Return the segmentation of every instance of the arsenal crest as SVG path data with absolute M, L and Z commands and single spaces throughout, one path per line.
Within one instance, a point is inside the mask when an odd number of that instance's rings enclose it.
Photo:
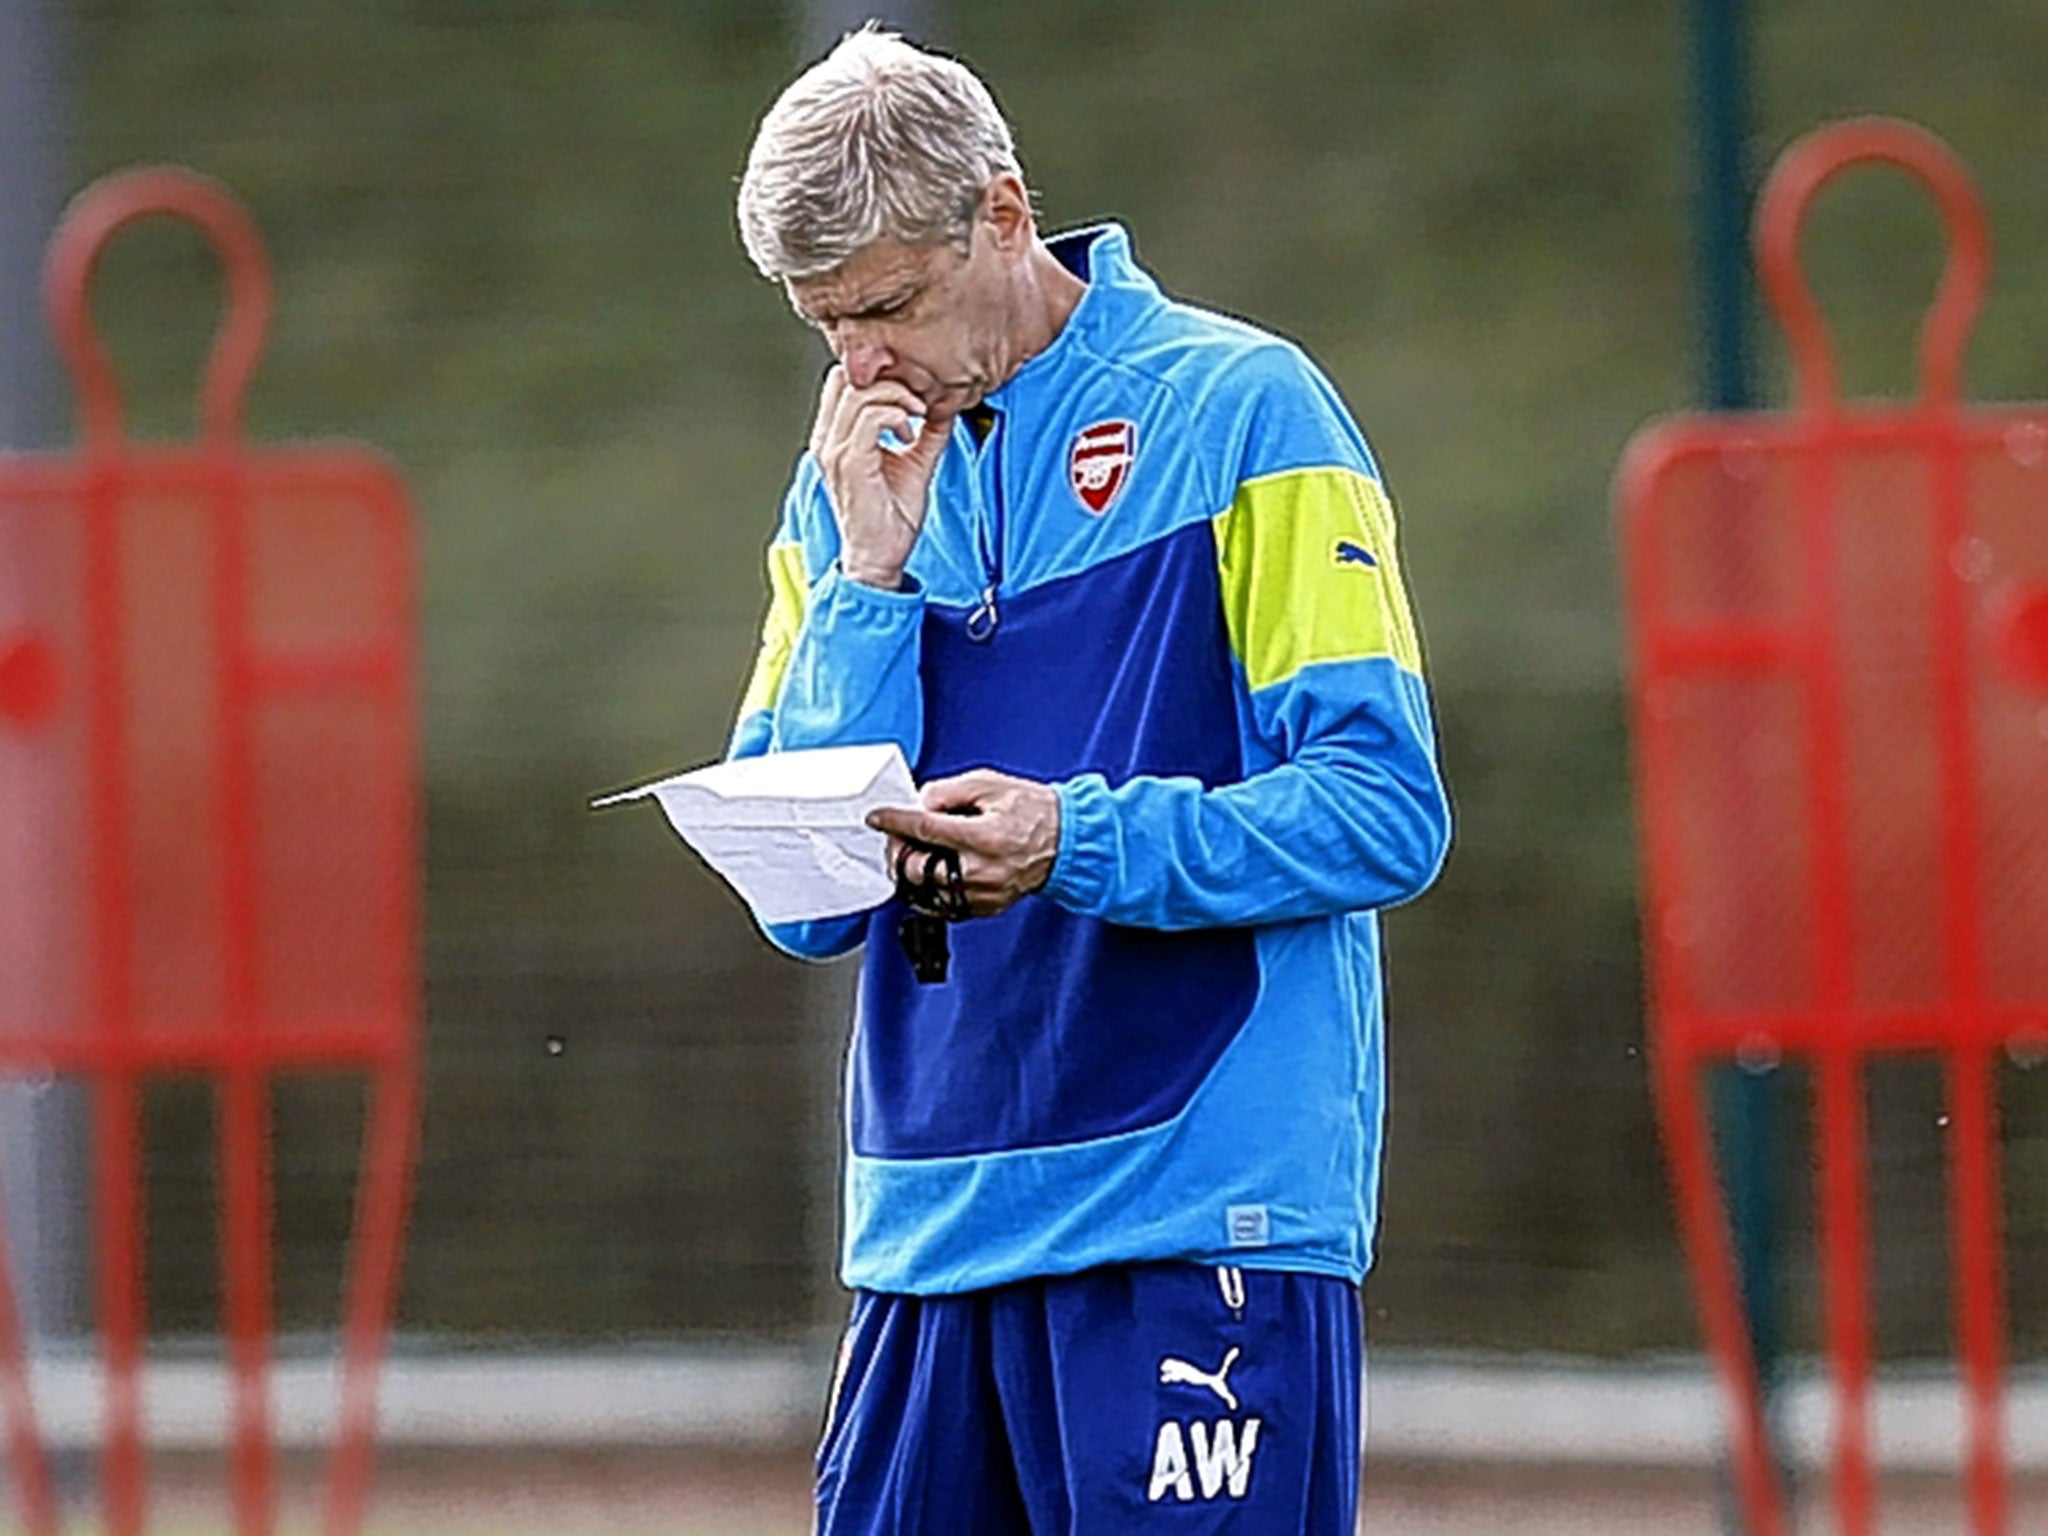
M 1091 514 L 1104 514 L 1117 497 L 1126 482 L 1135 455 L 1136 425 L 1127 419 L 1102 420 L 1080 431 L 1072 442 L 1069 459 L 1070 481 L 1079 500 Z

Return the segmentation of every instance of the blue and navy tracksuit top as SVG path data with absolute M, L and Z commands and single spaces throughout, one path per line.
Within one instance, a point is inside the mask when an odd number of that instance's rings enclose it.
M 895 741 L 923 781 L 983 766 L 1056 784 L 1062 822 L 1049 883 L 1000 915 L 953 925 L 950 981 L 919 985 L 897 941 L 902 907 L 770 930 L 789 953 L 821 959 L 867 945 L 846 1081 L 848 1156 L 842 1279 L 856 1289 L 952 1293 L 1106 1264 L 1179 1259 L 1363 1277 L 1373 1249 L 1385 1099 L 1379 909 L 1415 896 L 1433 880 L 1448 845 L 1449 813 L 1389 502 L 1370 451 L 1333 388 L 1292 343 L 1164 296 L 1113 224 L 1055 238 L 1051 247 L 1089 286 L 1054 342 L 987 398 L 996 422 L 983 438 L 956 422 L 901 591 L 875 590 L 842 576 L 834 517 L 815 461 L 800 460 L 768 558 L 772 603 L 731 754 Z

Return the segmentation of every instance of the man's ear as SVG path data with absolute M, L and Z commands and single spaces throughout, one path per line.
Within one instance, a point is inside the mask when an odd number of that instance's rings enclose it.
M 984 192 L 979 217 L 987 225 L 999 251 L 1008 256 L 1019 256 L 1028 250 L 1035 235 L 1035 223 L 1027 190 L 1019 177 L 1009 171 L 997 174 Z

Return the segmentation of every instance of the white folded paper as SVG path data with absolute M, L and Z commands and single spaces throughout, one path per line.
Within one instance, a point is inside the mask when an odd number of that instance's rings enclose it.
M 895 886 L 886 858 L 886 836 L 866 826 L 866 815 L 878 808 L 916 808 L 919 799 L 906 761 L 896 744 L 882 744 L 782 752 L 711 765 L 594 800 L 593 809 L 650 796 L 658 801 L 674 831 L 735 889 L 762 923 L 821 919 L 867 910 L 890 898 Z

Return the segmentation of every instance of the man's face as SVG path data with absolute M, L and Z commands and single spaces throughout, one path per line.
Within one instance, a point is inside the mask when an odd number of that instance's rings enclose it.
M 936 417 L 948 418 L 974 405 L 1003 381 L 1012 304 L 1007 268 L 987 227 L 978 222 L 965 243 L 943 242 L 907 245 L 890 238 L 879 239 L 827 274 L 786 283 L 792 305 L 821 334 L 857 389 L 885 379 L 904 384 Z

